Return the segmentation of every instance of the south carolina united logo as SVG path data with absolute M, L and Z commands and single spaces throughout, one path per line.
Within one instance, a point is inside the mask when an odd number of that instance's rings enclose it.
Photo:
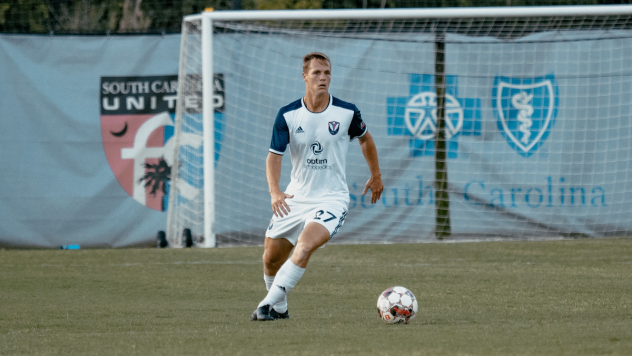
M 558 92 L 553 73 L 544 77 L 524 78 L 496 77 L 492 94 L 494 113 L 497 119 L 497 126 L 511 147 L 524 157 L 529 157 L 542 145 L 547 138 L 554 124 L 557 113 L 558 101 Z
M 107 160 L 119 183 L 126 192 L 141 204 L 158 211 L 166 211 L 168 207 L 168 198 L 171 170 L 174 159 L 173 126 L 176 108 L 178 79 L 176 75 L 164 76 L 122 77 L 102 77 L 100 90 L 101 126 L 103 145 Z M 214 82 L 215 128 L 216 161 L 219 156 L 221 137 L 223 130 L 224 92 L 222 74 L 217 74 Z M 202 146 L 202 136 L 194 133 L 182 133 L 182 140 L 186 142 L 187 148 L 201 156 Z M 186 109 L 190 117 L 199 117 L 201 122 L 201 103 L 194 100 L 186 100 Z M 196 191 L 195 186 L 188 191 Z
M 171 139 L 173 135 L 173 122 L 176 104 L 177 86 L 177 76 L 120 77 L 101 77 L 101 122 L 103 145 L 107 160 L 118 181 L 126 192 L 140 203 L 155 210 L 165 211 L 167 203 L 168 183 L 173 162 L 173 148 Z

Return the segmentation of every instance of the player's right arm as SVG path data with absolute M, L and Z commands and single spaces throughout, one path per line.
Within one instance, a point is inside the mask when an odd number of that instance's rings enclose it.
M 282 158 L 290 141 L 290 134 L 286 120 L 283 114 L 282 108 L 277 115 L 273 128 L 272 138 L 268 156 L 266 162 L 266 175 L 269 187 L 269 191 L 271 196 L 271 205 L 275 216 L 280 217 L 288 214 L 290 210 L 288 205 L 285 200 L 294 196 L 286 194 L 280 190 L 279 185 L 281 173 L 281 168 Z
M 269 187 L 269 191 L 271 196 L 271 205 L 275 216 L 280 217 L 288 214 L 290 210 L 285 198 L 291 198 L 294 196 L 285 193 L 280 190 L 279 185 L 281 170 L 282 156 L 271 152 L 269 152 L 266 162 L 266 175 Z

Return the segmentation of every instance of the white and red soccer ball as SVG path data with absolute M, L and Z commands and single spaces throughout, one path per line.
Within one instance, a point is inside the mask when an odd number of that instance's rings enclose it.
M 377 304 L 378 312 L 383 321 L 389 324 L 398 324 L 402 323 L 407 324 L 416 316 L 418 308 L 418 303 L 414 295 L 406 288 L 400 286 L 396 286 L 386 290 L 379 296 Z

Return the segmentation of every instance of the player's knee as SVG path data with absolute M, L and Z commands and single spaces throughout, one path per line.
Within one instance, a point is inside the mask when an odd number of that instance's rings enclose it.
M 273 258 L 271 257 L 269 253 L 265 252 L 264 253 L 262 257 L 263 262 L 265 265 L 269 265 L 273 263 Z
M 280 263 L 282 263 L 281 258 L 281 257 L 268 251 L 265 251 L 262 258 L 263 259 L 263 263 L 267 266 L 274 266 Z
M 319 247 L 311 243 L 301 242 L 299 242 L 296 247 L 297 252 L 298 252 L 303 255 L 309 255 Z

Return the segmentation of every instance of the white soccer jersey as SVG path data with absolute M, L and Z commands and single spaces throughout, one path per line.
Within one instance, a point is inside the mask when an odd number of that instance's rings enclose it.
M 288 145 L 292 164 L 291 181 L 284 193 L 294 195 L 294 200 L 298 202 L 316 203 L 328 200 L 335 200 L 349 202 L 349 193 L 346 180 L 346 158 L 349 144 L 354 138 L 365 136 L 367 129 L 356 106 L 338 99 L 330 95 L 328 107 L 324 111 L 317 113 L 310 112 L 306 107 L 302 98 L 280 109 L 274 125 L 271 146 L 269 151 L 276 154 L 283 155 Z

